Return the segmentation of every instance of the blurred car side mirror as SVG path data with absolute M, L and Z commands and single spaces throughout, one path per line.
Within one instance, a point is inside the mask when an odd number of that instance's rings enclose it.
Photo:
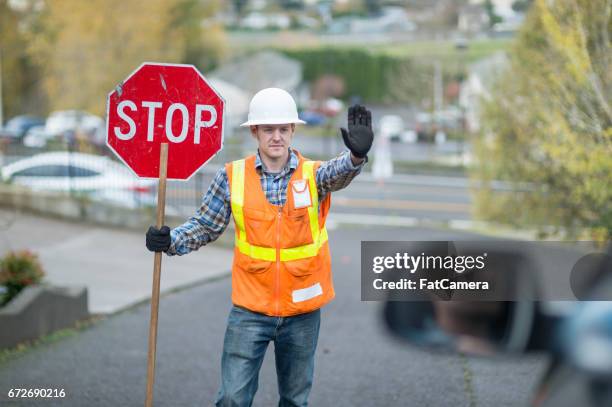
M 526 260 L 518 253 L 493 253 L 493 255 L 504 259 L 504 269 L 496 274 L 507 290 L 518 293 L 519 301 L 496 301 L 444 298 L 434 293 L 415 292 L 410 301 L 386 301 L 384 308 L 384 321 L 393 335 L 401 340 L 406 341 L 418 346 L 437 349 L 444 349 L 472 354 L 488 355 L 499 352 L 508 353 L 523 352 L 527 347 L 531 336 L 538 303 L 532 300 L 536 298 L 537 284 L 534 276 L 525 264 Z
M 442 349 L 480 355 L 490 355 L 496 353 L 520 353 L 526 349 L 531 333 L 537 304 L 529 301 L 457 301 L 433 300 L 428 302 L 403 302 L 393 301 L 385 303 L 384 318 L 387 326 L 396 337 L 419 346 Z

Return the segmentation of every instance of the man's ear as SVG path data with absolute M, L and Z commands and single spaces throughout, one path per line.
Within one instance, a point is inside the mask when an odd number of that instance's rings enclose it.
M 257 125 L 252 125 L 248 128 L 250 128 L 251 135 L 253 138 L 257 138 Z

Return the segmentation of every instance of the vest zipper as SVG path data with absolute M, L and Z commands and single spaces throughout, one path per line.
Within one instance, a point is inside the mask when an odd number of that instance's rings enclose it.
M 277 226 L 276 259 L 276 283 L 275 287 L 276 301 L 276 315 L 280 315 L 279 311 L 280 295 L 280 242 L 282 213 L 282 209 L 283 208 L 279 207 L 278 214 Z

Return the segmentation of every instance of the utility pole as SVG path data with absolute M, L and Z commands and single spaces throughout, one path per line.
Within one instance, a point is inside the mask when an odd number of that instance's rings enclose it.
M 440 60 L 436 60 L 434 64 L 434 112 L 433 119 L 435 131 L 433 137 L 434 144 L 438 145 L 445 142 L 446 137 L 442 130 L 442 122 L 441 117 L 443 106 L 443 87 L 442 64 Z
M 2 127 L 4 122 L 3 119 L 3 102 L 2 75 L 2 50 L 0 47 L 0 128 Z
M 443 106 L 443 89 L 442 68 L 440 60 L 436 60 L 434 64 L 434 116 L 436 125 L 439 125 L 439 116 Z
M 454 45 L 459 54 L 461 79 L 459 98 L 459 105 L 461 113 L 461 128 L 462 134 L 459 141 L 458 146 L 459 151 L 458 152 L 464 163 L 465 144 L 468 137 L 468 132 L 466 116 L 466 109 L 465 102 L 461 100 L 462 98 L 462 94 L 467 84 L 468 75 L 466 67 L 466 55 L 469 45 L 467 41 L 459 41 Z
M 3 119 L 3 100 L 2 93 L 3 95 L 2 86 L 2 49 L 0 46 L 0 129 L 4 126 Z M 0 139 L 0 167 L 4 166 L 4 151 L 5 147 L 4 140 Z

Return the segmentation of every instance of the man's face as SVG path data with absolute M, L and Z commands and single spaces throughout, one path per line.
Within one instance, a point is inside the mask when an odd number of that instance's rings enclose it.
M 272 159 L 276 159 L 281 158 L 287 154 L 295 128 L 295 124 L 264 125 L 250 126 L 252 135 L 257 141 L 260 154 Z

